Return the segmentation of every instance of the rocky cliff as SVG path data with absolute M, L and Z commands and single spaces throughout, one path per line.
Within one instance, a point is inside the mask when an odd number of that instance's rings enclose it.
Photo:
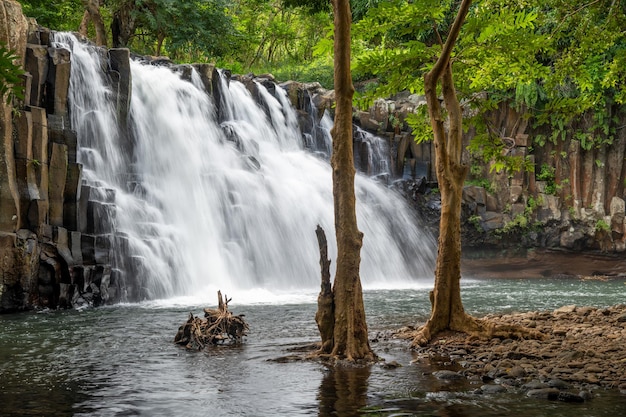
M 626 114 L 620 105 L 613 109 L 614 117 L 609 128 L 616 133 L 612 140 L 598 140 L 596 145 L 583 147 L 574 134 L 584 120 L 574 120 L 571 126 L 566 126 L 563 139 L 555 142 L 541 140 L 552 133 L 543 128 L 533 128 L 526 115 L 503 103 L 486 116 L 488 123 L 504 143 L 503 153 L 526 158 L 530 163 L 522 170 L 509 174 L 492 170 L 490 164 L 466 154 L 466 162 L 473 166 L 464 191 L 464 246 L 469 247 L 534 247 L 570 250 L 595 250 L 610 253 L 621 253 L 626 250 L 625 215 L 626 165 L 624 161 L 626 146 Z M 366 111 L 355 111 L 355 123 L 388 140 L 394 178 L 404 180 L 395 185 L 410 199 L 416 202 L 431 223 L 437 223 L 437 193 L 424 193 L 435 187 L 434 150 L 429 142 L 417 144 L 409 127 L 404 122 L 406 115 L 426 103 L 421 96 L 400 94 L 393 100 L 378 100 Z M 463 139 L 469 144 L 475 134 L 471 128 Z M 359 150 L 354 148 L 358 159 Z
M 69 50 L 53 46 L 50 31 L 25 18 L 15 0 L 0 0 L 0 41 L 18 54 L 18 63 L 27 71 L 24 77 L 25 95 L 23 102 L 1 103 L 0 130 L 2 161 L 0 165 L 0 312 L 42 307 L 54 308 L 142 300 L 147 294 L 132 259 L 119 255 L 127 242 L 124 235 L 115 231 L 116 194 L 113 190 L 83 181 L 83 166 L 77 161 L 78 143 L 69 115 L 68 98 L 72 60 Z M 531 168 L 511 175 L 491 174 L 487 164 L 472 172 L 474 184 L 479 181 L 485 186 L 467 185 L 464 194 L 464 245 L 471 247 L 539 247 L 575 250 L 595 250 L 617 253 L 626 250 L 624 193 L 626 129 L 618 129 L 615 140 L 589 150 L 582 149 L 580 142 L 569 135 L 561 143 L 532 146 L 534 136 L 543 132 L 531 129 L 523 116 L 505 104 L 489 115 L 491 125 L 508 140 L 506 150 L 509 154 L 527 156 L 532 163 Z M 378 178 L 384 184 L 396 187 L 417 205 L 430 228 L 436 233 L 438 212 L 433 150 L 431 143 L 416 144 L 413 134 L 404 121 L 407 114 L 426 103 L 420 96 L 401 94 L 391 100 L 377 100 L 368 111 L 355 110 L 354 162 L 361 173 Z M 324 90 L 317 84 L 304 84 L 292 81 L 280 84 L 270 75 L 258 76 L 234 76 L 256 97 L 259 83 L 271 91 L 283 87 L 297 112 L 304 147 L 328 157 L 329 147 L 322 140 L 320 120 L 326 110 L 332 111 L 333 92 Z M 102 49 L 103 67 L 113 95 L 113 102 L 122 125 L 128 112 L 131 94 L 130 52 L 126 49 Z M 193 67 L 221 115 L 219 73 L 213 65 L 199 64 L 177 66 L 165 59 L 142 58 L 156 65 L 166 65 L 190 80 Z M 125 151 L 132 156 L 134 144 L 128 139 Z M 237 145 L 237 136 L 226 137 Z M 473 136 L 471 130 L 465 138 L 469 142 Z M 614 122 L 623 127 L 625 120 Z
M 0 123 L 2 161 L 0 175 L 0 313 L 35 308 L 59 308 L 106 304 L 122 301 L 137 301 L 152 297 L 141 270 L 141 260 L 127 254 L 128 237 L 116 230 L 116 191 L 103 185 L 85 180 L 84 169 L 77 156 L 81 151 L 73 122 L 69 91 L 73 63 L 71 52 L 54 42 L 54 33 L 23 16 L 20 4 L 13 0 L 0 0 L 0 41 L 19 55 L 18 63 L 25 71 L 24 82 L 25 92 L 23 101 L 13 100 L 8 104 L 3 99 Z M 101 66 L 120 126 L 112 126 L 125 138 L 121 146 L 131 162 L 135 145 L 125 126 L 132 93 L 129 49 L 99 49 L 102 60 Z M 283 85 L 298 108 L 303 141 L 313 151 L 324 148 L 324 143 L 316 144 L 314 138 L 320 137 L 318 122 L 325 107 L 330 107 L 331 97 L 322 97 L 326 92 L 317 91 L 316 86 L 290 83 Z M 212 64 L 176 65 L 165 58 L 133 57 L 151 65 L 168 67 L 190 82 L 193 73 L 198 75 L 206 93 L 213 98 L 219 120 L 223 120 L 220 75 Z M 257 99 L 256 83 L 262 83 L 272 93 L 278 86 L 271 77 L 237 76 Z M 133 178 L 132 163 L 129 162 L 127 186 L 141 188 L 140 184 Z M 226 132 L 226 137 L 243 153 L 237 135 Z M 252 155 L 248 155 L 250 165 L 258 164 Z

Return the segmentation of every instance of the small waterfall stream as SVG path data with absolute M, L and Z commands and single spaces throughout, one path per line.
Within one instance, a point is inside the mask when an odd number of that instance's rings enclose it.
M 73 50 L 70 105 L 72 127 L 77 131 L 80 151 L 77 158 L 84 166 L 84 182 L 104 195 L 102 203 L 112 203 L 109 195 L 114 194 L 115 211 L 114 238 L 115 264 L 122 276 L 130 274 L 139 285 L 128 298 L 161 298 L 193 294 L 217 288 L 225 290 L 262 288 L 272 291 L 295 291 L 318 288 L 319 282 L 319 253 L 314 231 L 318 223 L 328 234 L 330 258 L 335 259 L 331 171 L 328 162 L 306 149 L 297 122 L 297 118 L 283 90 L 277 85 L 275 95 L 256 82 L 260 106 L 241 82 L 222 79 L 222 121 L 218 120 L 216 106 L 203 89 L 197 73 L 192 72 L 191 83 L 170 69 L 131 61 L 132 97 L 128 123 L 119 123 L 111 99 L 112 95 L 102 71 L 101 54 L 94 48 L 80 43 L 71 34 L 56 34 L 55 40 Z M 435 244 L 433 239 L 423 233 L 405 202 L 393 192 L 365 176 L 358 175 L 356 181 L 358 225 L 365 235 L 362 253 L 361 277 L 365 288 L 395 287 L 431 279 Z

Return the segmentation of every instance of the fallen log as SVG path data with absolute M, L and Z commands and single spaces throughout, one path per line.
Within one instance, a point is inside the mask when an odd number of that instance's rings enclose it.
M 222 296 L 221 291 L 218 291 L 218 309 L 204 308 L 204 318 L 197 317 L 190 313 L 187 321 L 179 328 L 174 340 L 174 343 L 181 345 L 190 350 L 201 350 L 210 345 L 225 344 L 239 344 L 243 342 L 243 337 L 247 335 L 249 328 L 242 315 L 233 315 L 228 309 L 228 303 L 232 300 Z

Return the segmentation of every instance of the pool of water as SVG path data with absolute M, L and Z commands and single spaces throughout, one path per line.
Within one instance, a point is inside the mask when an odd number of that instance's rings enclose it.
M 244 314 L 251 328 L 245 343 L 237 347 L 216 347 L 203 352 L 188 352 L 172 343 L 173 337 L 190 312 L 200 315 L 204 305 L 185 305 L 183 300 L 171 300 L 82 310 L 30 312 L 0 316 L 0 415 L 5 416 L 291 416 L 411 415 L 456 416 L 618 416 L 626 409 L 626 396 L 610 391 L 599 392 L 599 397 L 585 404 L 563 404 L 529 399 L 515 392 L 490 396 L 472 394 L 473 387 L 464 382 L 454 386 L 437 380 L 431 374 L 436 365 L 410 364 L 414 358 L 405 341 L 383 341 L 371 344 L 375 351 L 388 361 L 395 360 L 404 366 L 396 369 L 385 369 L 379 365 L 362 368 L 329 368 L 314 362 L 280 363 L 272 360 L 290 353 L 289 348 L 318 340 L 315 318 L 315 293 L 302 293 L 281 301 L 237 303 L 236 293 L 229 307 L 236 314 Z M 602 306 L 626 303 L 626 281 L 618 279 L 604 282 L 567 279 L 517 280 L 464 280 L 463 297 L 467 310 L 473 314 L 535 310 L 551 310 L 566 304 Z M 366 291 L 364 296 L 370 333 L 423 322 L 429 314 L 428 285 L 420 288 Z

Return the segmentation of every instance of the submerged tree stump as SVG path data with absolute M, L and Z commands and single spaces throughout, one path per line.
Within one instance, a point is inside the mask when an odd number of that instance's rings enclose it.
M 210 345 L 225 344 L 240 344 L 246 335 L 249 328 L 248 324 L 243 320 L 244 315 L 233 315 L 228 309 L 228 303 L 232 300 L 225 297 L 227 296 L 222 297 L 221 291 L 218 291 L 218 309 L 204 308 L 204 318 L 195 317 L 191 312 L 187 321 L 179 328 L 174 340 L 174 343 L 181 345 L 190 350 L 201 350 Z
M 328 258 L 328 252 L 326 235 L 322 227 L 317 225 L 316 233 L 320 252 L 321 282 L 321 289 L 317 299 L 318 307 L 315 318 L 320 334 L 322 341 L 320 351 L 323 354 L 330 354 L 333 347 L 334 321 L 334 296 L 332 290 L 330 279 L 330 265 L 331 261 Z

